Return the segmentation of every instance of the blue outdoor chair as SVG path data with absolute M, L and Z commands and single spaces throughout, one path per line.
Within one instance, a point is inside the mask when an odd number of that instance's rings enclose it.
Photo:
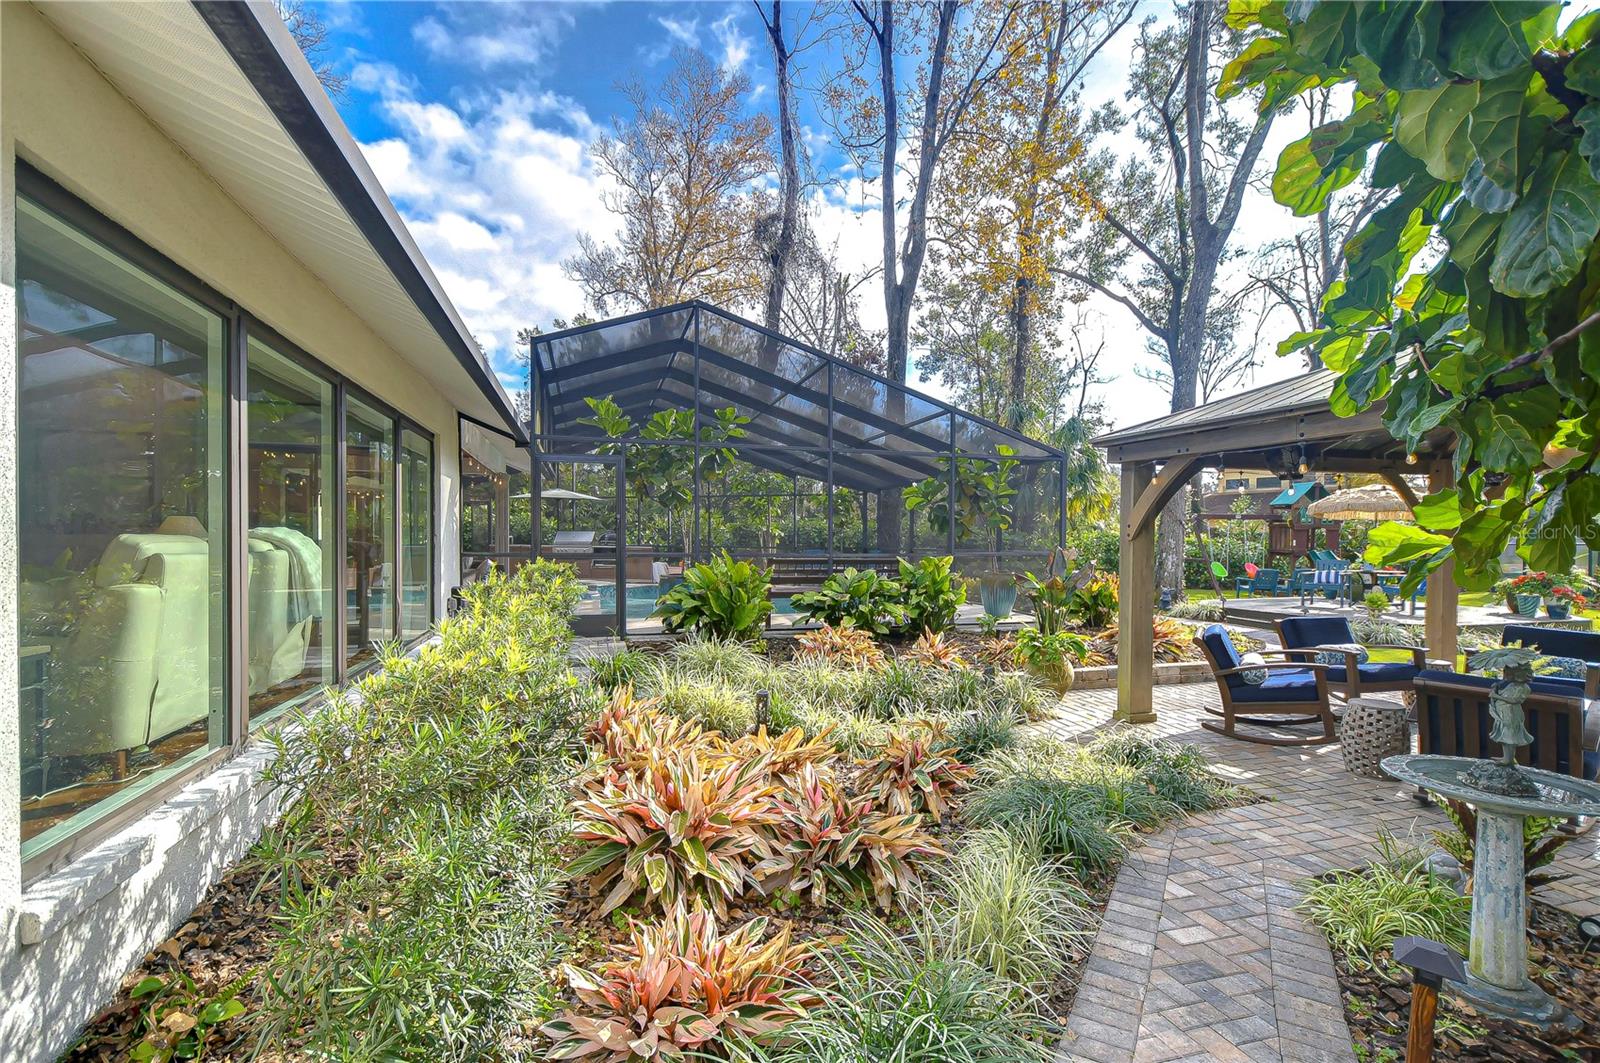
M 1401 581 L 1380 582 L 1377 588 L 1383 591 L 1392 603 L 1401 595 Z M 1413 593 L 1407 597 L 1411 614 L 1415 615 L 1417 604 L 1419 597 L 1425 598 L 1427 591 L 1427 579 L 1424 578 Z
M 1326 744 L 1335 740 L 1335 719 L 1331 711 L 1325 664 L 1273 661 L 1245 668 L 1226 628 L 1213 623 L 1199 632 L 1194 639 L 1209 663 L 1219 688 L 1221 710 L 1206 708 L 1211 715 L 1222 717 L 1221 724 L 1204 719 L 1201 726 L 1216 733 L 1260 744 L 1291 746 Z M 1322 724 L 1322 735 L 1304 737 L 1254 734 L 1237 730 L 1238 724 L 1271 728 L 1293 727 L 1315 723 Z M 1264 669 L 1267 678 L 1257 685 L 1244 682 L 1244 674 Z M 1283 656 L 1283 650 L 1262 650 L 1262 657 Z
M 1412 692 L 1415 676 L 1427 666 L 1426 651 L 1421 647 L 1368 644 L 1369 649 L 1405 649 L 1411 653 L 1411 662 L 1359 663 L 1360 654 L 1354 650 L 1323 650 L 1319 652 L 1338 656 L 1342 662 L 1335 664 L 1330 658 L 1322 661 L 1329 666 L 1326 676 L 1329 687 L 1347 700 L 1366 693 L 1388 691 Z M 1317 661 L 1319 647 L 1352 645 L 1357 642 L 1349 621 L 1343 617 L 1303 616 L 1282 618 L 1276 624 L 1281 644 L 1290 660 L 1305 662 Z
M 1540 675 L 1536 681 L 1588 698 L 1600 697 L 1600 632 L 1576 630 L 1543 625 L 1507 625 L 1502 631 L 1502 645 L 1517 643 L 1549 656 L 1574 658 L 1586 662 L 1585 678 Z
M 1261 594 L 1276 596 L 1280 589 L 1281 571 L 1273 566 L 1259 569 L 1255 577 L 1237 577 L 1235 583 L 1236 596 L 1248 593 L 1252 595 Z

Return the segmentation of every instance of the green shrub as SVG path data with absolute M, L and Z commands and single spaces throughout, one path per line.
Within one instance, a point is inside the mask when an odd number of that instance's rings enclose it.
M 1132 828 L 1107 816 L 1103 803 L 1087 799 L 1082 789 L 1064 780 L 1043 775 L 1015 774 L 1002 777 L 967 795 L 963 815 L 974 824 L 996 826 L 1018 836 L 1036 837 L 1046 852 L 1063 858 L 1077 869 L 1101 874 L 1109 872 L 1126 852 Z
M 880 720 L 889 721 L 927 715 L 929 705 L 936 700 L 935 692 L 940 682 L 939 671 L 892 659 L 887 664 L 871 673 L 862 708 L 867 715 Z
M 650 655 L 637 650 L 622 649 L 608 656 L 591 658 L 588 662 L 592 680 L 600 688 L 608 693 L 636 683 L 650 663 Z
M 989 704 L 958 718 L 949 726 L 949 738 L 963 763 L 973 764 L 993 752 L 1013 747 L 1017 740 L 1018 717 L 1013 709 L 1002 704 Z
M 860 570 L 848 567 L 827 577 L 816 591 L 794 595 L 791 602 L 798 613 L 809 620 L 836 627 L 845 624 L 883 637 L 903 625 L 906 617 L 902 585 L 892 580 L 881 576 L 874 570 Z
M 1220 807 L 1233 796 L 1233 788 L 1210 773 L 1204 756 L 1198 749 L 1164 739 L 1151 737 L 1131 728 L 1121 727 L 1107 732 L 1092 742 L 1090 748 L 1095 755 L 1135 769 L 1154 794 L 1187 814 Z
M 1451 884 L 1428 871 L 1423 861 L 1408 864 L 1376 863 L 1363 870 L 1336 872 L 1324 880 L 1311 883 L 1298 907 L 1358 969 L 1373 967 L 1382 952 L 1391 949 L 1397 936 L 1417 935 L 1438 941 L 1464 954 L 1468 948 L 1471 898 L 1458 895 Z
M 958 608 L 967 600 L 966 582 L 952 576 L 951 569 L 953 557 L 923 557 L 914 565 L 903 559 L 899 560 L 899 583 L 903 591 L 904 616 L 895 630 L 896 635 L 914 637 L 926 632 L 939 633 L 950 629 L 954 624 Z
M 703 563 L 686 568 L 683 581 L 675 585 L 659 598 L 653 615 L 663 620 L 663 629 L 669 633 L 683 631 L 702 633 L 718 639 L 752 639 L 758 636 L 772 610 L 770 598 L 770 571 L 748 561 L 734 559 L 725 552 Z
M 700 724 L 708 730 L 721 731 L 725 736 L 735 737 L 748 731 L 754 723 L 754 705 L 752 695 L 724 679 L 685 674 L 668 663 L 660 666 L 641 683 L 641 689 L 650 696 L 658 699 L 661 710 L 673 716 Z
M 464 606 L 415 657 L 387 655 L 382 667 L 314 712 L 301 712 L 274 736 L 277 757 L 268 774 L 292 798 L 283 820 L 253 851 L 264 888 L 277 888 L 282 902 L 281 934 L 264 974 L 261 1044 L 281 1048 L 291 1036 L 295 1054 L 354 1060 L 403 1058 L 480 1059 L 548 1010 L 556 992 L 546 974 L 562 960 L 566 936 L 555 927 L 554 912 L 565 879 L 555 854 L 567 833 L 565 784 L 578 772 L 579 731 L 599 707 L 591 686 L 576 682 L 566 663 L 571 609 L 582 591 L 569 567 L 540 560 L 508 578 L 498 572 L 463 591 Z
M 1226 608 L 1223 602 L 1213 598 L 1190 598 L 1183 601 L 1174 602 L 1164 610 L 1165 615 L 1173 618 L 1199 621 L 1211 623 L 1224 621 Z
M 1095 918 L 1090 900 L 1064 869 L 1045 858 L 1039 838 L 1026 831 L 1015 834 L 988 828 L 968 833 L 950 861 L 940 868 L 932 883 L 922 926 L 927 937 L 926 947 L 955 959 L 969 960 L 1029 989 L 1044 992 L 1080 947 Z
M 842 941 L 819 957 L 820 976 L 815 980 L 822 999 L 806 1016 L 786 1026 L 775 1046 L 757 1057 L 769 1063 L 1043 1063 L 1053 1057 L 1044 1037 L 1052 1031 L 1030 1002 L 1018 1003 L 1016 985 L 970 960 L 946 956 L 928 949 L 917 934 L 901 935 L 879 920 L 855 916 L 848 924 Z
M 1100 575 L 1092 579 L 1083 587 L 1073 592 L 1066 606 L 1069 616 L 1083 627 L 1092 631 L 1106 628 L 1117 618 L 1119 588 L 1117 578 L 1113 575 Z
M 682 675 L 723 681 L 741 685 L 748 685 L 753 691 L 767 669 L 767 661 L 745 642 L 697 633 L 691 637 L 675 643 L 667 654 L 672 668 Z

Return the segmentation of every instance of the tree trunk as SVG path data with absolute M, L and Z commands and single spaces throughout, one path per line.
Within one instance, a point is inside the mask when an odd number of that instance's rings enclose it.
M 781 17 L 781 0 L 773 0 L 771 18 L 768 28 L 774 58 L 782 167 L 780 178 L 780 224 L 770 254 L 766 293 L 765 326 L 774 331 L 780 330 L 790 260 L 794 249 L 798 221 L 799 169 L 788 62 L 789 56 L 784 39 Z
M 1014 343 L 1008 385 L 1008 401 L 1004 423 L 1014 429 L 1020 429 L 1024 421 L 1027 367 L 1032 341 L 1032 315 L 1030 306 L 1033 284 L 1030 277 L 1019 276 L 1015 282 L 1011 309 Z

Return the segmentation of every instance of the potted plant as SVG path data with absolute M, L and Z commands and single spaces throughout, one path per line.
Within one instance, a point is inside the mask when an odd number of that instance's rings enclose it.
M 1501 581 L 1493 588 L 1504 595 L 1508 611 L 1526 618 L 1536 617 L 1542 598 L 1554 587 L 1547 573 L 1541 571 L 1527 573 Z
M 997 619 L 1004 619 L 1010 616 L 1014 608 L 1018 593 L 1016 580 L 1011 574 L 998 571 L 991 571 L 980 574 L 977 580 L 980 601 L 987 616 Z
M 1573 608 L 1584 608 L 1587 604 L 1587 598 L 1576 589 L 1563 583 L 1557 583 L 1544 596 L 1544 603 L 1548 616 L 1555 620 L 1568 620 Z
M 1015 635 L 1014 650 L 1017 661 L 1028 671 L 1058 693 L 1065 694 L 1075 681 L 1075 664 L 1085 658 L 1089 650 L 1088 642 L 1080 636 L 1066 631 L 1045 632 L 1037 628 L 1024 628 Z

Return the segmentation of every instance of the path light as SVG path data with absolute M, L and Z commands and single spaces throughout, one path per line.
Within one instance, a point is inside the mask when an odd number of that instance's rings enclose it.
M 1395 939 L 1392 950 L 1396 962 L 1411 969 L 1413 980 L 1407 1042 L 1406 1063 L 1432 1063 L 1438 992 L 1444 980 L 1465 981 L 1466 971 L 1460 956 L 1443 944 L 1416 935 Z
M 1578 931 L 1588 944 L 1600 944 L 1600 917 L 1589 916 L 1578 920 Z

